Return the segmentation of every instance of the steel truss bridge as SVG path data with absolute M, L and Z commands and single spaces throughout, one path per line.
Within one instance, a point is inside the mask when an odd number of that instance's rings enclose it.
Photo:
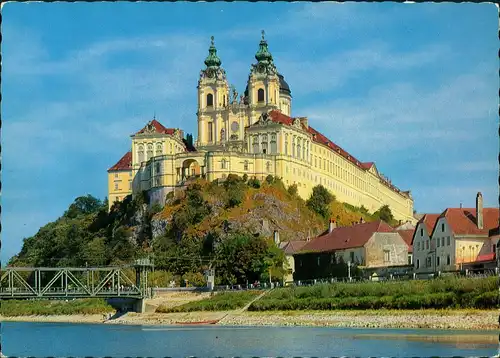
M 67 298 L 67 299 L 96 297 L 105 298 L 125 297 L 138 299 L 149 298 L 151 293 L 147 283 L 149 270 L 152 266 L 148 260 L 138 260 L 135 265 L 115 267 L 56 268 L 13 267 L 1 268 L 0 273 L 0 299 Z M 135 271 L 135 276 L 130 274 Z

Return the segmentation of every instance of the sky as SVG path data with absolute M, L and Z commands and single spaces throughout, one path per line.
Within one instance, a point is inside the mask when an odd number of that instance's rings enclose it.
M 107 171 L 131 146 L 130 135 L 142 128 L 154 115 L 164 126 L 180 128 L 196 137 L 197 83 L 212 35 L 230 83 L 243 93 L 263 29 L 276 65 L 289 84 L 293 95 L 292 116 L 308 116 L 310 124 L 361 161 L 374 161 L 379 171 L 403 190 L 411 190 L 416 210 L 421 213 L 438 213 L 449 207 L 474 207 L 476 192 L 482 191 L 486 207 L 497 206 L 498 190 L 498 68 L 497 9 L 493 4 L 317 3 L 187 3 L 130 3 L 126 2 L 90 3 L 41 3 L 9 3 L 3 5 L 2 40 L 2 263 L 18 252 L 24 238 L 35 234 L 40 227 L 60 216 L 76 197 L 90 194 L 102 199 L 107 195 Z

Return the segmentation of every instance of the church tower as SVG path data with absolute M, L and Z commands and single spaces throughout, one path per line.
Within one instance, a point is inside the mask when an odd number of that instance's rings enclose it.
M 229 86 L 226 77 L 225 71 L 221 66 L 221 61 L 217 55 L 217 51 L 214 44 L 214 37 L 212 36 L 208 55 L 204 62 L 207 67 L 201 71 L 197 87 L 198 91 L 198 133 L 197 146 L 208 146 L 219 145 L 226 141 L 227 131 L 222 116 L 222 112 L 228 105 Z
M 268 45 L 266 40 L 264 31 L 262 31 L 262 38 L 259 45 L 259 48 L 255 56 L 257 63 L 252 65 L 248 81 L 247 90 L 245 94 L 249 108 L 250 123 L 252 124 L 257 121 L 261 114 L 270 110 L 279 108 L 280 94 L 280 87 L 278 73 L 271 54 L 268 49 Z

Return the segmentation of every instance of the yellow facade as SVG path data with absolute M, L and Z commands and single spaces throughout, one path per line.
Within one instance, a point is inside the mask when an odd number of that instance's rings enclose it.
M 257 63 L 252 66 L 244 95 L 239 96 L 235 89 L 228 84 L 225 71 L 221 67 L 213 41 L 198 83 L 198 135 L 195 144 L 196 150 L 189 148 L 180 130 L 165 128 L 156 121 L 152 121 L 142 130 L 132 137 L 132 166 L 134 179 L 133 188 L 134 193 L 147 190 L 153 200 L 163 204 L 167 193 L 184 184 L 186 179 L 193 176 L 202 176 L 209 180 L 224 179 L 230 174 L 245 175 L 263 180 L 268 175 L 280 177 L 287 186 L 297 184 L 299 196 L 308 198 L 314 186 L 321 184 L 331 191 L 340 201 L 357 206 L 363 205 L 372 212 L 377 210 L 383 205 L 388 205 L 396 219 L 414 222 L 413 211 L 413 201 L 410 193 L 400 191 L 379 175 L 374 164 L 361 163 L 309 126 L 308 118 L 291 118 L 291 92 L 282 75 L 278 73 L 267 47 L 267 43 L 262 37 L 256 57 Z
M 108 198 L 109 208 L 111 208 L 114 203 L 118 201 L 122 201 L 125 197 L 132 194 L 132 170 L 119 170 L 115 171 L 108 171 Z

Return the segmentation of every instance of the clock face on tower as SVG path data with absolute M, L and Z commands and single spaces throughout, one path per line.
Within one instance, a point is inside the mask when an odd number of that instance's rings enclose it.
M 231 129 L 233 132 L 237 132 L 239 128 L 239 126 L 238 122 L 234 121 L 234 123 L 233 121 L 231 125 Z

